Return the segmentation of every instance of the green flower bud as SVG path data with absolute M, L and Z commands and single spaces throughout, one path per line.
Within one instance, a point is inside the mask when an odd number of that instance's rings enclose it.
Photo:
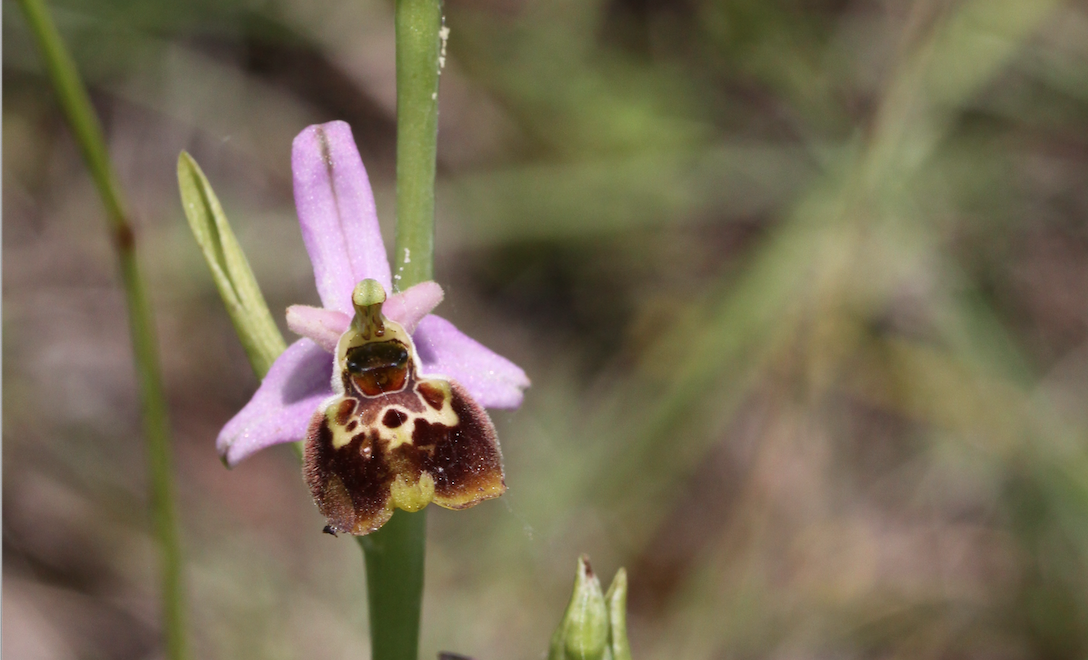
M 611 654 L 611 660 L 631 660 L 630 646 L 628 642 L 626 628 L 626 612 L 627 578 L 625 568 L 620 568 L 616 573 L 605 597 L 609 620 L 609 631 L 608 650 Z
M 548 660 L 630 660 L 630 652 L 626 634 L 626 617 L 625 606 L 627 586 L 625 571 L 621 568 L 609 589 L 607 598 L 602 592 L 599 580 L 593 572 L 587 557 L 583 556 L 579 558 L 577 575 L 572 596 L 562 620 L 552 637 Z

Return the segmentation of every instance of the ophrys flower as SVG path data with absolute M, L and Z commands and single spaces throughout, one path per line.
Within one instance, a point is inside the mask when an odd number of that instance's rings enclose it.
M 275 444 L 308 438 L 306 474 L 319 506 L 334 530 L 367 534 L 388 519 L 394 506 L 415 510 L 432 499 L 440 505 L 459 508 L 501 493 L 493 477 L 484 485 L 449 484 L 448 472 L 460 460 L 478 456 L 468 472 L 497 474 L 499 487 L 502 479 L 493 429 L 481 407 L 516 408 L 529 381 L 522 369 L 468 337 L 444 319 L 429 313 L 442 299 L 441 287 L 430 281 L 385 298 L 392 282 L 369 182 L 348 125 L 341 121 L 306 128 L 294 141 L 292 160 L 295 198 L 304 242 L 312 262 L 322 308 L 294 306 L 287 310 L 288 327 L 304 337 L 294 343 L 274 363 L 252 399 L 221 431 L 216 446 L 230 467 L 257 451 Z M 353 420 L 372 436 L 355 439 L 340 434 L 329 446 L 367 458 L 374 477 L 364 481 L 374 491 L 364 496 L 344 482 L 344 464 L 334 469 L 318 465 L 322 453 L 314 449 L 322 434 L 322 418 L 331 422 L 327 430 L 346 429 Z M 384 377 L 404 377 L 399 390 L 386 382 L 371 394 L 354 379 L 348 347 L 371 364 L 386 365 Z M 441 391 L 444 398 L 426 413 L 404 402 L 404 386 L 426 403 L 425 392 Z M 380 419 L 360 418 L 361 411 L 396 410 L 407 418 L 398 426 L 382 425 Z M 479 458 L 480 446 L 494 445 L 494 460 Z M 338 419 L 336 406 L 347 407 L 351 399 L 354 412 Z M 444 420 L 447 431 L 422 431 Z M 403 356 L 386 345 L 392 340 L 403 345 Z M 417 428 L 428 439 L 418 444 L 413 434 Z M 475 500 L 464 493 L 481 487 Z M 379 342 L 378 328 L 390 335 Z M 343 509 L 351 501 L 351 517 Z M 469 439 L 463 431 L 474 427 Z M 434 458 L 443 451 L 448 458 Z

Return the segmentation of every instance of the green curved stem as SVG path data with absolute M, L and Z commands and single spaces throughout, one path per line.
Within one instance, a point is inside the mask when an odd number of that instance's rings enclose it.
M 395 14 L 397 94 L 397 161 L 396 172 L 397 208 L 394 262 L 394 287 L 400 290 L 433 278 L 434 210 L 437 134 L 438 84 L 444 45 L 440 0 L 397 0 Z M 398 511 L 386 525 L 376 532 L 359 540 L 365 554 L 368 585 L 368 603 L 373 660 L 417 660 L 423 588 L 426 533 L 426 509 L 415 513 Z
M 161 555 L 162 616 L 167 658 L 180 660 L 188 656 L 184 627 L 184 603 L 181 574 L 182 563 L 173 489 L 169 423 L 151 311 L 138 264 L 135 238 L 126 204 L 108 155 L 100 126 L 75 66 L 42 0 L 19 0 L 42 55 L 50 78 L 77 143 L 106 208 L 128 310 L 150 473 L 153 521 Z

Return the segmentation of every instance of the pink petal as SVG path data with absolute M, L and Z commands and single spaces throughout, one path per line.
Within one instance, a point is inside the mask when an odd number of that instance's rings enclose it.
M 530 381 L 522 369 L 459 331 L 451 322 L 431 314 L 421 321 L 414 336 L 414 341 L 422 363 L 421 372 L 427 375 L 440 375 L 459 382 L 485 408 L 517 408 L 523 400 L 523 390 L 530 385 Z
M 250 402 L 222 429 L 217 440 L 217 450 L 228 466 L 233 467 L 251 454 L 272 445 L 304 439 L 310 419 L 323 401 L 331 396 L 332 355 L 326 352 L 309 339 L 301 339 L 290 346 L 274 363 Z
M 368 178 L 347 123 L 337 121 L 305 128 L 294 140 L 292 159 L 295 199 L 304 242 L 313 264 L 317 288 L 324 307 L 352 314 L 350 294 L 356 283 L 368 277 L 379 281 L 388 291 L 391 287 L 390 270 Z
M 382 307 L 383 314 L 388 318 L 404 327 L 407 332 L 414 333 L 420 321 L 426 316 L 442 301 L 444 294 L 441 286 L 431 280 L 415 285 L 404 291 L 389 297 Z
M 339 311 L 302 305 L 288 306 L 286 317 L 288 326 L 294 333 L 313 340 L 318 346 L 333 354 L 340 337 L 350 326 L 352 317 Z M 383 314 L 391 320 L 400 324 L 410 333 L 414 332 L 420 320 L 440 303 L 444 295 L 440 286 L 433 282 L 425 282 L 414 286 L 403 292 L 391 296 L 383 305 Z
M 310 339 L 327 352 L 334 353 L 340 336 L 347 330 L 350 325 L 352 317 L 338 311 L 301 305 L 294 305 L 287 308 L 286 318 L 288 327 L 292 332 Z

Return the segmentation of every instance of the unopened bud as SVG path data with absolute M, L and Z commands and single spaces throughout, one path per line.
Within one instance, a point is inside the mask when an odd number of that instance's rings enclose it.
M 549 660 L 601 660 L 612 657 L 609 651 L 609 613 L 599 581 L 593 572 L 587 557 L 579 557 L 578 568 L 573 594 L 562 620 L 552 638 L 549 654 Z
M 611 660 L 631 660 L 630 646 L 627 638 L 626 623 L 626 606 L 627 584 L 626 570 L 621 567 L 616 573 L 605 597 L 609 621 L 609 632 L 608 649 L 611 654 Z

